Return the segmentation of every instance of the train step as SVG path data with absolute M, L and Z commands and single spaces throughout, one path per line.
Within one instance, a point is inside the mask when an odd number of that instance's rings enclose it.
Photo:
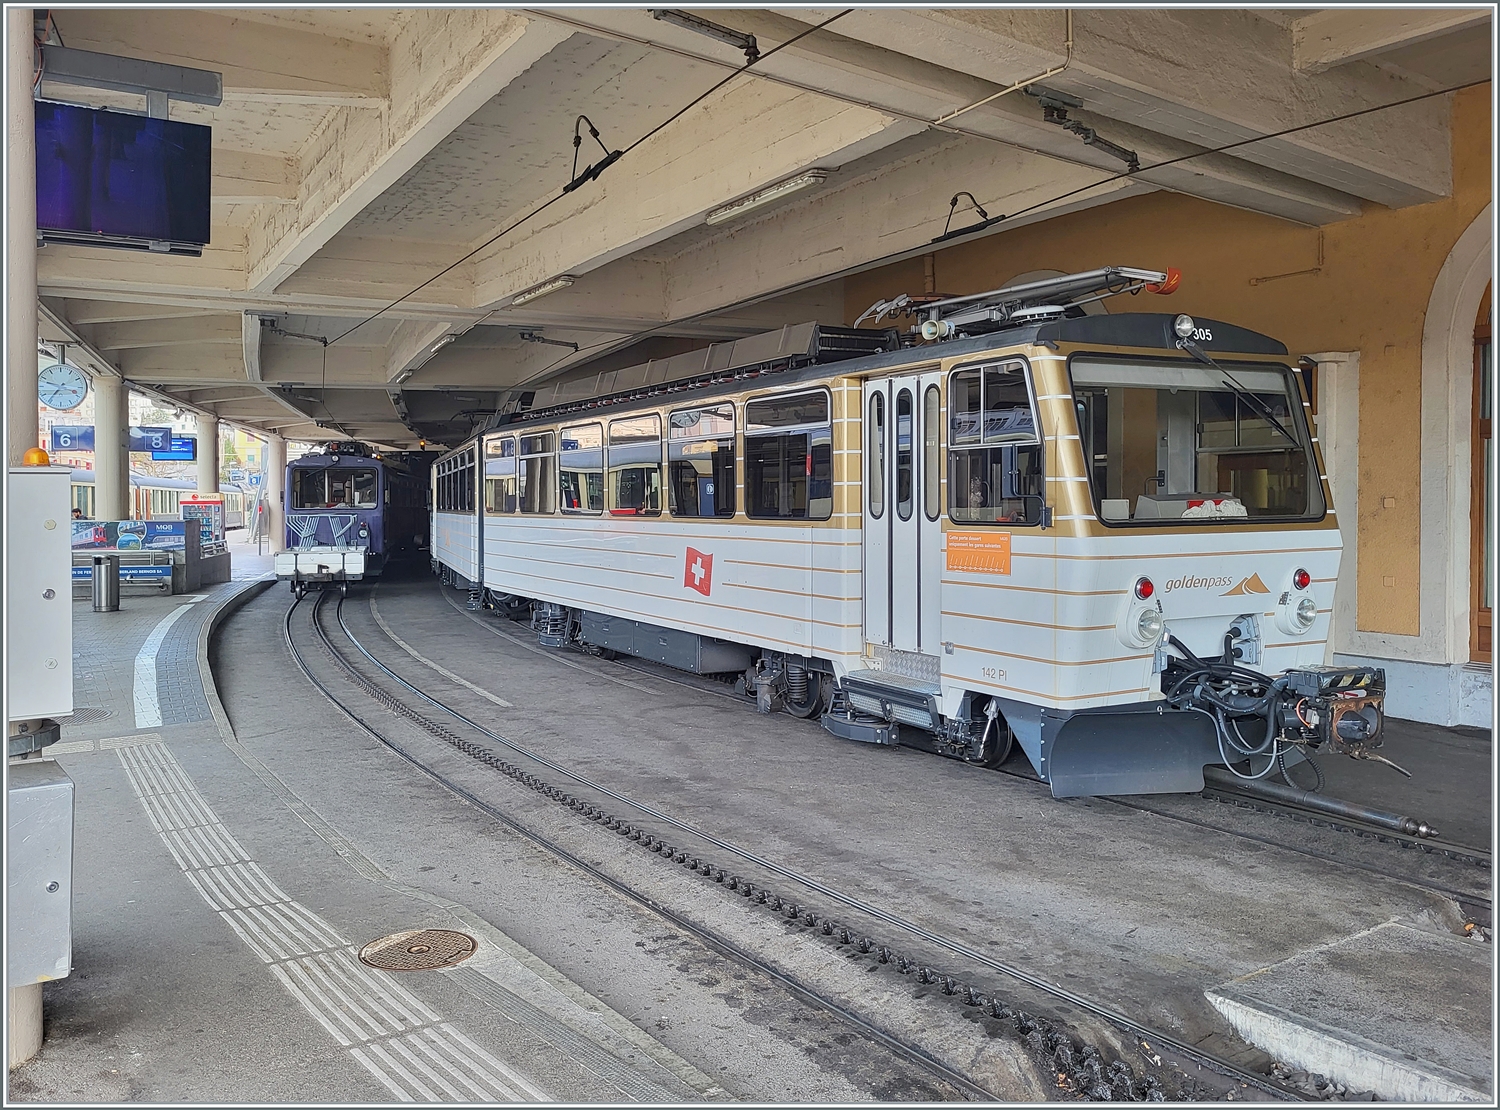
M 883 670 L 865 669 L 848 672 L 844 678 L 843 687 L 851 707 L 858 712 L 928 730 L 936 728 L 940 720 L 939 701 L 942 692 L 939 684 Z

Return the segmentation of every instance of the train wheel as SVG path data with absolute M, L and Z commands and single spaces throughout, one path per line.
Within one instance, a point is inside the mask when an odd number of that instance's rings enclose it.
M 340 581 L 339 586 L 339 591 L 341 596 L 346 596 L 348 592 L 348 585 L 347 581 Z
M 807 671 L 807 690 L 805 698 L 799 703 L 795 703 L 788 698 L 786 708 L 789 713 L 800 718 L 809 718 L 819 711 L 822 706 L 824 677 L 818 671 Z
M 986 721 L 986 730 L 983 735 L 981 749 L 977 755 L 971 754 L 964 757 L 967 762 L 988 768 L 997 768 L 1007 760 L 1012 752 L 1014 744 L 1014 734 L 1004 718 L 997 716 L 993 722 Z

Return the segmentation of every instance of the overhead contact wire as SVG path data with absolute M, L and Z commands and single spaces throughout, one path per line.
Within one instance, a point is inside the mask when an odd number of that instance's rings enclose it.
M 402 303 L 538 215 L 569 194 L 570 190 L 564 189 L 514 221 L 447 267 L 328 342 L 333 345 Z M 749 69 L 770 57 L 849 14 L 855 9 L 843 10 L 772 48 L 753 61 L 748 61 L 623 149 L 621 157 L 627 156 L 636 148 Z

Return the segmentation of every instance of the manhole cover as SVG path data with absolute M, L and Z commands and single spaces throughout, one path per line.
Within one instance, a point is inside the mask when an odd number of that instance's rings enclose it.
M 61 718 L 60 723 L 74 725 L 101 721 L 112 716 L 112 710 L 85 707 L 76 709 L 71 715 Z
M 359 959 L 368 966 L 391 971 L 432 970 L 456 965 L 471 956 L 477 950 L 477 942 L 466 934 L 451 930 L 425 929 L 400 932 L 368 943 L 359 951 Z

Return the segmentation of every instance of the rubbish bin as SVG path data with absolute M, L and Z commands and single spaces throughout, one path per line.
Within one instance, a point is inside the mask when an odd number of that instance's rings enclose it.
M 118 611 L 119 605 L 120 576 L 119 572 L 120 562 L 118 555 L 95 555 L 93 559 L 93 611 L 98 612 L 109 612 Z

